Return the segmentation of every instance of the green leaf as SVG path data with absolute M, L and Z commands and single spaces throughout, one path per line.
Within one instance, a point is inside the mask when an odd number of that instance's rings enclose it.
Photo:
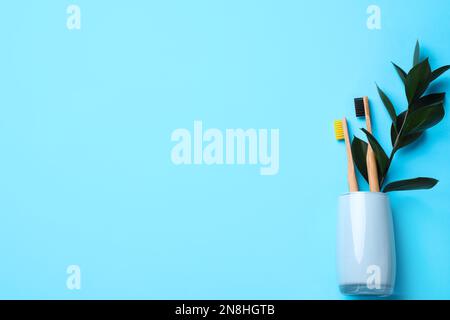
M 399 139 L 396 147 L 395 150 L 396 151 L 407 146 L 411 144 L 420 138 L 424 132 L 422 131 L 420 132 L 414 133 L 407 135 L 402 135 Z M 395 129 L 392 125 L 391 128 L 391 137 L 392 145 L 394 148 L 396 137 L 396 133 Z
M 410 110 L 416 110 L 421 108 L 428 107 L 439 104 L 443 104 L 444 102 L 445 97 L 445 93 L 434 93 L 422 97 L 416 101 L 412 102 L 414 103 L 410 105 Z
M 397 139 L 398 132 L 396 128 L 392 122 L 391 127 L 391 141 L 392 147 L 394 147 Z
M 356 137 L 354 137 L 351 147 L 352 151 L 353 159 L 359 171 L 366 181 L 368 182 L 367 164 L 366 160 L 367 158 L 367 154 L 368 144 L 364 141 Z
M 401 148 L 402 148 L 414 142 L 419 139 L 422 135 L 424 131 L 405 135 L 403 132 L 402 136 L 398 139 L 397 145 L 394 151 L 394 152 Z M 397 137 L 398 133 L 396 128 L 392 125 L 391 126 L 391 142 L 394 148 Z M 400 113 L 397 118 L 397 128 L 401 128 L 403 124 L 406 113 L 406 111 Z
M 415 99 L 419 97 L 424 93 L 428 86 L 430 82 L 430 78 L 431 70 L 429 63 L 428 58 L 413 67 L 407 75 L 405 82 L 405 90 L 408 101 L 410 105 Z
M 393 105 L 390 100 L 384 92 L 376 85 L 377 87 L 378 93 L 383 103 L 391 118 L 393 123 L 396 124 L 397 117 L 395 109 Z
M 403 148 L 417 140 L 422 136 L 423 132 L 423 131 L 419 132 L 413 133 L 406 135 L 402 134 L 402 135 L 398 140 L 397 145 L 395 148 L 394 152 L 402 148 Z M 396 129 L 395 129 L 393 125 L 391 125 L 391 138 L 392 148 L 393 146 L 394 148 L 397 137 L 398 134 Z M 401 124 L 397 123 L 398 127 L 401 127 Z M 403 115 L 404 117 L 404 113 L 402 113 L 398 116 Z M 403 122 L 403 118 L 401 121 Z
M 420 177 L 419 178 L 402 180 L 390 183 L 384 187 L 383 192 L 400 191 L 409 190 L 430 189 L 434 187 L 438 182 L 438 180 L 432 178 Z
M 419 64 L 420 60 L 420 48 L 419 41 L 416 41 L 416 43 L 414 53 L 413 62 L 413 66 L 417 66 L 415 65 Z
M 439 104 L 423 107 L 408 113 L 405 122 L 403 130 L 404 134 L 407 135 L 423 131 L 432 127 L 441 121 L 445 114 L 443 103 L 439 103 Z
M 378 142 L 375 137 L 364 128 L 360 128 L 366 135 L 371 147 L 374 152 L 377 163 L 379 179 L 381 182 L 385 176 L 387 172 L 389 165 L 389 159 L 384 150 Z
M 397 72 L 403 83 L 404 85 L 405 83 L 407 74 L 404 70 L 394 63 L 392 62 L 393 65 Z
M 437 69 L 432 72 L 430 82 L 434 81 L 435 80 L 444 73 L 448 70 L 450 69 L 450 65 L 446 65 L 446 66 L 441 67 Z

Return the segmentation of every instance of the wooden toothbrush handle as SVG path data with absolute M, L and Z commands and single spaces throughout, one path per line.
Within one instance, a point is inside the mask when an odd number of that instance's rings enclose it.
M 359 189 L 356 176 L 352 154 L 350 143 L 349 135 L 348 131 L 348 127 L 346 118 L 343 118 L 342 122 L 343 124 L 344 138 L 346 147 L 348 167 L 348 180 L 349 188 L 350 192 L 357 192 L 360 190 Z
M 379 192 L 380 190 L 378 178 L 377 164 L 374 152 L 369 142 L 368 147 L 366 160 L 368 176 L 370 191 L 373 192 Z M 372 134 L 371 118 L 368 97 L 363 98 L 365 113 L 367 131 Z

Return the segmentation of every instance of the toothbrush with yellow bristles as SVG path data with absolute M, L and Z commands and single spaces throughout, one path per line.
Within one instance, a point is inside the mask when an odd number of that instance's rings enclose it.
M 350 192 L 358 192 L 359 190 L 355 171 L 350 141 L 347 122 L 346 118 L 341 119 L 343 120 L 338 120 L 334 121 L 335 136 L 337 140 L 344 140 L 345 142 L 347 156 L 348 170 L 348 180 L 349 188 Z

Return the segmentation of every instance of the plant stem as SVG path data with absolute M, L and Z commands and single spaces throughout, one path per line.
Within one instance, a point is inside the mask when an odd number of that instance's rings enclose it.
M 384 175 L 381 180 L 380 184 L 380 188 L 382 187 L 386 177 L 392 161 L 393 161 L 394 156 L 398 149 L 398 145 L 400 141 L 400 138 L 403 132 L 404 127 L 408 116 L 409 110 L 409 106 L 405 114 L 404 120 L 400 129 L 398 133 L 392 150 L 389 158 L 386 171 Z

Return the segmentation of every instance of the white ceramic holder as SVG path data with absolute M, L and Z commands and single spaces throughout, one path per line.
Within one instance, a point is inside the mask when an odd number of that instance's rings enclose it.
M 393 293 L 395 281 L 396 264 L 394 234 L 392 216 L 389 198 L 385 193 L 375 192 L 351 192 L 340 196 L 337 229 L 337 266 L 339 286 L 342 293 L 348 295 L 365 295 L 388 296 Z

